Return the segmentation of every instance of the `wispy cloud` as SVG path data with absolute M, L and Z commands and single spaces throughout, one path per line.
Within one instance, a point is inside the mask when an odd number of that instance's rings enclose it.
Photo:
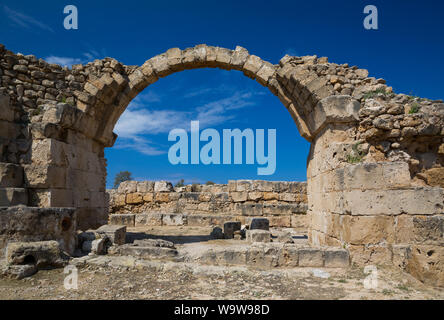
M 61 65 L 64 66 L 71 66 L 73 65 L 82 63 L 82 60 L 78 58 L 63 57 L 55 56 L 52 55 L 47 57 L 44 60 L 48 62 L 48 63 Z
M 142 96 L 139 100 L 135 99 L 126 111 L 122 115 L 115 127 L 115 131 L 119 136 L 118 144 L 120 148 L 129 148 L 148 155 L 158 155 L 166 152 L 163 146 L 154 145 L 151 140 L 146 140 L 145 135 L 150 135 L 165 134 L 176 128 L 190 129 L 190 121 L 195 120 L 199 120 L 201 129 L 212 126 L 217 126 L 235 119 L 234 110 L 252 106 L 256 104 L 254 97 L 263 93 L 251 92 L 234 92 L 232 95 L 226 98 L 216 100 L 195 108 L 191 111 L 163 110 L 151 110 L 143 108 L 143 102 L 153 98 L 151 95 L 144 97 Z
M 64 57 L 62 56 L 51 55 L 43 59 L 49 63 L 58 64 L 62 66 L 72 67 L 71 66 L 73 65 L 78 64 L 84 64 L 88 62 L 92 61 L 96 59 L 101 59 L 99 58 L 104 57 L 96 51 L 95 50 L 91 50 L 82 54 L 83 58 Z
M 291 56 L 300 56 L 299 52 L 294 48 L 287 48 L 284 52 L 283 56 L 284 55 L 288 55 L 287 54 Z
M 4 5 L 3 10 L 10 21 L 11 21 L 16 25 L 28 29 L 37 28 L 48 31 L 54 33 L 54 31 L 51 27 L 36 19 L 30 16 L 20 12 L 10 9 L 8 6 Z

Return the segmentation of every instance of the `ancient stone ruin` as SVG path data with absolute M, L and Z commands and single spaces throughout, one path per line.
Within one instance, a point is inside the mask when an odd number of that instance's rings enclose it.
M 73 254 L 78 244 L 77 230 L 97 229 L 108 222 L 108 196 L 105 189 L 106 167 L 103 148 L 112 147 L 117 137 L 113 132 L 114 126 L 132 99 L 149 85 L 170 74 L 184 70 L 209 67 L 240 71 L 269 89 L 271 93 L 277 96 L 293 118 L 300 134 L 312 144 L 307 163 L 307 228 L 310 250 L 322 247 L 321 256 L 325 258 L 327 250 L 345 250 L 354 264 L 394 264 L 406 270 L 422 281 L 444 286 L 444 101 L 436 101 L 395 93 L 383 80 L 369 77 L 368 71 L 344 64 L 339 65 L 315 56 L 296 57 L 285 55 L 277 65 L 262 60 L 241 47 L 232 50 L 202 45 L 183 50 L 175 48 L 148 60 L 141 66 L 126 66 L 110 58 L 68 68 L 50 64 L 34 56 L 13 53 L 0 44 L 0 207 L 0 247 L 3 256 L 7 246 L 13 242 L 57 241 L 64 252 Z M 269 192 L 278 194 L 277 203 L 301 204 L 306 201 L 291 201 L 302 192 L 269 191 L 267 186 L 238 182 L 221 188 L 220 212 L 211 207 L 215 202 L 199 200 L 197 209 L 215 216 L 230 213 L 234 219 L 249 216 L 271 216 L 270 222 L 286 224 L 303 212 L 293 212 L 281 221 L 278 214 L 267 213 Z M 119 190 L 113 203 L 117 211 L 125 212 L 127 205 L 140 205 L 150 209 L 181 206 L 190 204 L 186 197 L 205 197 L 203 190 L 192 196 L 187 192 L 148 190 L 126 193 L 124 203 Z M 88 238 L 86 247 L 98 249 L 102 246 L 94 233 L 94 241 Z M 54 252 L 53 246 L 38 244 L 44 252 Z M 135 223 L 142 219 L 140 214 L 132 213 Z M 11 252 L 30 250 L 24 246 Z

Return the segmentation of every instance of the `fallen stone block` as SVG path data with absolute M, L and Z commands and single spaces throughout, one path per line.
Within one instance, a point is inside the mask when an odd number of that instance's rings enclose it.
M 82 251 L 85 253 L 91 254 L 102 255 L 106 254 L 108 248 L 111 244 L 111 240 L 109 238 L 105 237 L 103 238 L 97 239 L 90 241 L 84 241 L 82 245 Z
M 34 265 L 39 269 L 49 267 L 60 267 L 66 265 L 68 258 L 61 250 L 57 241 L 42 241 L 38 242 L 15 242 L 9 243 L 6 249 L 6 260 L 9 265 Z
M 265 218 L 253 218 L 251 221 L 250 226 L 250 230 L 258 229 L 263 230 L 269 230 L 269 220 Z
M 121 245 L 125 244 L 126 232 L 126 226 L 112 225 L 104 225 L 95 231 L 99 234 L 108 237 L 112 243 L 117 245 Z
M 246 233 L 246 237 L 247 241 L 252 242 L 266 242 L 264 243 L 270 242 L 271 238 L 271 234 L 269 231 L 265 230 L 257 229 L 253 229 L 255 230 L 247 230 Z
M 224 239 L 224 234 L 221 228 L 219 227 L 215 227 L 210 234 L 210 237 L 213 239 Z
M 143 239 L 141 240 L 134 240 L 133 245 L 143 247 L 151 246 L 152 247 L 174 248 L 175 248 L 174 243 L 166 240 L 160 239 Z
M 25 265 L 12 265 L 8 266 L 4 269 L 2 273 L 6 275 L 16 279 L 16 280 L 20 280 L 31 276 L 35 274 L 38 270 L 38 268 L 33 264 L 29 264 Z
M 234 235 L 234 232 L 241 229 L 241 222 L 235 221 L 233 222 L 228 222 L 224 223 L 224 234 L 226 239 L 233 239 Z
M 135 256 L 141 258 L 145 258 L 149 259 L 152 258 L 171 258 L 177 256 L 178 253 L 176 249 L 166 247 L 152 246 L 138 246 L 130 245 L 126 244 L 118 247 L 117 252 L 118 254 L 123 255 Z

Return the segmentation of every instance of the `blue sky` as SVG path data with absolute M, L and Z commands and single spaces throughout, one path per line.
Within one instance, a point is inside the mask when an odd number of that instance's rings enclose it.
M 284 54 L 328 56 L 331 62 L 346 63 L 368 69 L 371 76 L 385 79 L 396 91 L 435 99 L 444 98 L 443 25 L 444 3 L 435 0 L 373 1 L 238 1 L 67 1 L 56 0 L 52 1 L 0 1 L 0 42 L 13 51 L 37 56 L 60 64 L 83 63 L 108 56 L 115 58 L 127 65 L 140 65 L 149 58 L 172 47 L 186 48 L 201 43 L 229 48 L 240 45 L 265 60 L 276 64 Z M 309 144 L 300 137 L 290 116 L 278 99 L 257 83 L 247 78 L 241 72 L 210 69 L 202 69 L 177 73 L 163 79 L 146 89 L 135 99 L 119 121 L 115 130 L 119 135 L 116 145 L 105 152 L 108 162 L 108 185 L 112 184 L 113 177 L 119 170 L 130 170 L 136 179 L 164 179 L 174 181 L 183 178 L 187 183 L 213 181 L 222 183 L 234 179 L 305 180 Z M 199 120 L 220 131 L 225 128 L 277 129 L 277 170 L 272 176 L 257 176 L 256 165 L 205 165 L 173 166 L 168 161 L 167 152 L 172 143 L 167 140 L 168 132 L 174 128 L 189 128 L 189 120 Z M 75 4 L 79 11 L 79 30 L 65 30 L 63 26 L 63 7 L 69 4 Z M 363 8 L 369 4 L 376 5 L 379 12 L 379 30 L 363 29 Z

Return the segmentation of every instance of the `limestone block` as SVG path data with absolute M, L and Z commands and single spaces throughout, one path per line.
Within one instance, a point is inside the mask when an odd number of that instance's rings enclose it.
M 324 251 L 324 258 L 325 262 L 324 266 L 326 267 L 337 268 L 345 268 L 349 266 L 350 262 L 349 252 L 347 250 L 343 249 L 336 249 L 331 248 L 333 249 L 328 249 Z
M 270 192 L 273 191 L 273 182 L 269 181 L 256 181 L 257 190 L 260 191 L 266 192 Z
M 440 215 L 434 216 L 421 216 L 401 215 L 395 218 L 395 239 L 396 243 L 406 243 L 429 244 L 444 244 L 444 216 Z
M 166 181 L 156 181 L 154 185 L 154 191 L 157 192 L 174 192 L 174 189 L 171 183 Z
M 290 215 L 294 213 L 298 213 L 303 212 L 302 204 L 298 204 L 276 203 L 266 203 L 264 204 L 263 205 L 263 214 L 266 215 Z
M 137 183 L 137 192 L 142 193 L 146 193 L 155 191 L 154 190 L 154 182 L 152 181 L 141 181 Z
M 247 201 L 248 197 L 248 193 L 246 192 L 231 192 L 230 195 L 234 202 L 243 202 Z
M 235 221 L 224 222 L 224 234 L 226 239 L 232 239 L 234 236 L 234 232 L 237 231 L 241 230 L 241 222 Z
M 275 192 L 264 192 L 263 197 L 264 200 L 266 201 L 275 200 L 279 200 L 279 193 Z
M 219 68 L 228 69 L 228 70 L 231 69 L 231 63 L 230 65 L 231 60 L 232 52 L 231 50 L 219 47 L 218 47 L 216 51 L 216 61 L 217 65 Z
M 324 259 L 322 250 L 315 248 L 305 248 L 299 250 L 299 266 L 302 267 L 323 267 L 324 265 Z
M 296 202 L 297 195 L 293 193 L 288 193 L 284 192 L 286 193 L 281 193 L 279 197 L 279 200 L 287 202 Z
M 273 231 L 273 240 L 274 242 L 287 243 L 287 244 L 294 243 L 293 237 L 292 236 L 290 232 L 284 231 Z
M 137 192 L 137 188 L 138 184 L 137 181 L 124 181 L 122 182 L 121 182 L 118 188 L 118 193 L 133 193 Z
M 168 64 L 172 70 L 179 71 L 178 66 L 178 65 L 182 64 L 182 51 L 178 48 L 171 48 L 166 52 L 166 56 L 168 60 Z
M 152 68 L 158 77 L 164 77 L 172 73 L 172 71 L 169 64 L 168 63 L 168 57 L 165 55 L 161 54 L 154 57 L 149 60 L 151 64 Z
M 268 62 L 264 62 L 264 63 L 257 73 L 256 75 L 256 79 L 261 85 L 266 86 L 267 86 L 269 79 L 274 75 L 276 71 L 275 66 Z
M 264 193 L 255 191 L 253 192 L 249 192 L 248 195 L 248 200 L 254 201 L 258 201 L 262 199 L 263 194 Z
M 74 253 L 75 245 L 75 235 L 77 214 L 75 209 L 71 208 L 34 208 L 22 206 L 10 207 L 0 208 L 0 257 L 2 254 L 2 250 L 8 241 L 33 241 L 54 240 L 58 241 L 62 249 L 70 254 Z M 2 237 L 6 235 L 7 241 L 2 243 Z
M 233 68 L 237 70 L 241 70 L 243 67 L 248 58 L 249 54 L 247 50 L 245 48 L 238 46 L 237 45 L 235 49 L 233 52 L 231 60 L 231 64 Z
M 269 231 L 265 230 L 256 229 L 254 230 L 247 230 L 246 233 L 246 237 L 247 241 L 252 242 L 262 242 L 267 243 L 271 241 L 271 234 Z
M 1 163 L 0 161 L 0 187 L 20 187 L 22 186 L 24 181 L 23 178 L 23 168 L 20 166 L 15 164 L 9 163 Z
M 292 227 L 291 222 L 292 216 L 268 216 L 270 226 L 273 227 Z M 299 228 L 300 231 L 302 229 L 306 231 L 309 228 Z
M 390 216 L 341 216 L 342 232 L 342 240 L 348 243 L 364 245 L 365 244 L 376 244 L 384 242 L 389 243 L 394 243 L 394 218 Z
M 143 195 L 143 201 L 146 202 L 152 202 L 154 199 L 154 193 L 147 193 Z
M 158 78 L 153 69 L 150 62 L 148 61 L 141 66 L 140 70 L 143 76 L 143 80 L 138 80 L 141 82 L 143 81 L 148 84 L 152 84 L 156 82 L 158 79 Z
M 444 246 L 422 245 L 413 245 L 411 248 L 411 255 L 408 260 L 406 270 L 416 278 L 428 285 L 444 287 L 444 268 L 442 262 L 444 259 Z
M 24 165 L 24 180 L 27 186 L 34 188 L 67 188 L 67 170 L 66 168 L 50 165 Z
M 131 205 L 135 205 L 143 203 L 143 198 L 141 193 L 135 192 L 137 193 L 130 193 L 126 195 L 126 203 Z
M 410 172 L 408 163 L 404 162 L 384 162 L 380 163 L 365 163 L 353 165 L 349 165 L 344 168 L 344 180 L 345 188 L 349 190 L 352 189 L 358 189 L 362 190 L 369 189 L 378 189 L 401 188 L 410 186 Z
M 9 243 L 6 249 L 6 257 L 7 263 L 11 265 L 34 264 L 39 268 L 52 267 L 60 267 L 67 264 L 67 257 L 64 256 L 57 241 L 40 241 L 38 242 L 13 242 Z
M 415 215 L 427 215 L 442 214 L 444 206 L 444 189 L 435 187 L 414 188 L 402 190 L 370 190 L 364 191 L 358 190 L 354 190 L 344 193 L 345 207 L 352 215 L 397 215 L 405 213 Z
M 113 225 L 121 225 L 129 227 L 134 227 L 135 225 L 135 214 L 113 214 L 109 216 L 109 223 Z
M 28 193 L 26 189 L 20 188 L 0 188 L 0 207 L 7 207 L 21 205 L 28 205 Z
M 250 180 L 238 180 L 236 183 L 236 191 L 239 192 L 250 191 L 254 191 L 252 188 L 252 181 Z
M 72 190 L 68 189 L 29 189 L 29 194 L 30 192 L 29 199 L 30 205 L 39 207 L 43 207 L 47 208 L 52 207 L 74 207 L 74 201 L 73 194 Z
M 183 214 L 163 214 L 162 221 L 162 225 L 171 226 L 182 226 L 187 224 L 187 216 Z
M 126 232 L 126 226 L 112 225 L 104 225 L 95 231 L 99 234 L 105 236 L 109 238 L 113 244 L 120 245 L 121 245 L 125 244 Z
M 304 214 L 294 214 L 296 215 L 292 215 L 291 218 L 290 226 L 298 231 L 306 231 L 309 229 L 310 223 L 308 215 Z M 272 220 L 273 219 L 270 219 L 270 223 Z
M 263 207 L 265 206 L 259 203 L 235 203 L 234 205 L 234 209 L 233 209 L 235 213 L 245 216 L 262 216 L 263 214 Z
M 251 221 L 250 226 L 250 230 L 258 229 L 263 230 L 269 230 L 269 226 L 270 224 L 268 219 L 266 218 L 253 218 Z
M 187 216 L 187 225 L 190 226 L 202 226 L 219 225 L 223 225 L 224 222 L 218 223 L 220 221 L 213 221 L 215 223 L 212 223 L 212 217 L 213 216 L 207 215 L 195 214 L 191 214 Z M 221 217 L 216 217 L 216 220 L 221 219 Z M 231 216 L 226 219 L 230 220 Z
M 215 227 L 210 234 L 210 237 L 213 239 L 224 239 L 224 234 L 221 228 L 219 227 Z
M 101 255 L 103 255 L 107 253 L 107 244 L 111 241 L 106 237 L 102 238 L 101 238 L 90 241 L 84 241 L 82 245 L 82 251 L 85 253 Z
M 151 213 L 147 214 L 139 214 L 135 215 L 135 225 L 136 227 L 141 226 L 162 226 L 163 216 L 162 214 L 158 213 Z
M 10 99 L 8 95 L 0 94 L 0 120 L 4 120 L 9 122 L 13 122 L 14 121 L 15 113 L 11 105 L 10 104 Z
M 244 74 L 249 77 L 255 80 L 256 74 L 259 71 L 263 64 L 263 61 L 258 57 L 254 55 L 250 55 L 245 63 L 243 67 Z
M 136 70 L 128 76 L 129 81 L 128 86 L 129 90 L 126 94 L 129 98 L 133 98 L 142 90 L 148 85 L 157 81 L 158 77 L 151 63 L 151 59 L 146 61 L 142 67 Z M 148 73 L 151 71 L 151 74 Z
M 311 132 L 315 133 L 328 123 L 347 123 L 360 121 L 358 113 L 360 108 L 360 103 L 349 96 L 332 96 L 322 99 L 318 104 L 308 119 L 308 125 Z
M 169 202 L 169 195 L 171 194 L 163 192 L 158 192 L 160 193 L 155 193 L 155 201 L 158 202 L 162 203 L 162 202 L 164 203 Z

